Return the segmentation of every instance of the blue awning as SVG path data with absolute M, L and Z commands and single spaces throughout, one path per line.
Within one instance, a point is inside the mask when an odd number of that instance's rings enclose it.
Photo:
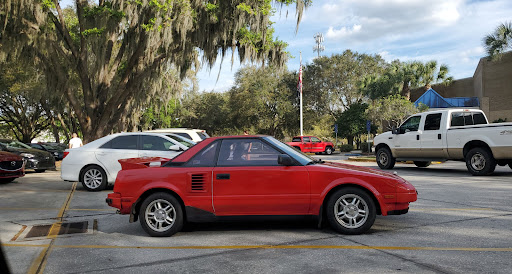
M 463 107 L 479 107 L 479 101 L 478 97 L 466 97 L 444 98 L 434 90 L 431 88 L 420 97 L 413 103 L 418 107 L 421 102 L 426 105 L 430 108 L 442 108 Z

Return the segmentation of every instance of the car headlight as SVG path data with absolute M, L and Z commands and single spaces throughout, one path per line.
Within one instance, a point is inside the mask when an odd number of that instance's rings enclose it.
M 28 153 L 22 153 L 20 154 L 22 157 L 31 158 L 35 157 L 35 155 Z

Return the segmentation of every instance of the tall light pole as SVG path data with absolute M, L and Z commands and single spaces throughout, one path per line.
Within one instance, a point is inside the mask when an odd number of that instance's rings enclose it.
M 316 33 L 314 37 L 315 39 L 316 44 L 313 48 L 313 51 L 318 53 L 318 57 L 320 56 L 320 52 L 324 51 L 325 49 L 324 45 L 323 47 L 324 38 L 322 33 Z
M 299 81 L 298 86 L 300 94 L 300 136 L 303 136 L 303 105 L 302 86 L 302 56 L 300 51 L 300 62 L 299 77 Z

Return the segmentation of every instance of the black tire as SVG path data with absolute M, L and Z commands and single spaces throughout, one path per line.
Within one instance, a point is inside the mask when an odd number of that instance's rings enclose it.
M 340 233 L 351 235 L 361 234 L 369 230 L 372 226 L 376 217 L 376 207 L 372 198 L 364 191 L 358 188 L 350 187 L 346 187 L 338 190 L 330 196 L 327 202 L 327 218 L 332 228 Z M 360 214 L 362 210 L 365 214 Z
M 141 205 L 139 213 L 139 219 L 142 227 L 150 236 L 157 237 L 169 237 L 180 231 L 183 227 L 184 220 L 182 207 L 178 200 L 171 194 L 163 192 L 157 192 L 146 198 Z M 160 203 L 160 209 L 158 209 L 158 203 Z M 169 206 L 170 210 L 164 210 Z M 149 216 L 153 211 L 153 217 Z M 157 230 L 159 225 L 161 230 Z M 172 221 L 168 221 L 170 217 Z
M 391 169 L 395 166 L 396 160 L 392 155 L 390 150 L 386 147 L 378 149 L 376 158 L 378 166 L 382 169 Z
M 43 173 L 47 170 L 43 169 L 35 169 L 35 172 L 38 173 Z
M 301 151 L 300 147 L 293 146 L 295 147 L 292 147 L 296 149 L 296 150 Z
M 490 174 L 495 171 L 496 165 L 496 161 L 492 155 L 492 153 L 486 148 L 481 147 L 477 147 L 470 150 L 466 156 L 466 165 L 468 170 L 472 175 L 477 176 L 481 176 Z
M 325 149 L 325 154 L 330 155 L 333 153 L 333 148 L 331 146 L 327 146 Z
M 94 165 L 89 166 L 82 171 L 80 176 L 80 180 L 82 184 L 85 189 L 92 192 L 104 190 L 107 186 L 107 177 L 105 171 L 101 167 Z
M 0 178 L 0 183 L 9 183 L 15 180 L 17 178 Z
M 431 165 L 431 162 L 429 161 L 414 161 L 414 163 L 417 167 L 421 167 L 422 168 L 427 167 Z

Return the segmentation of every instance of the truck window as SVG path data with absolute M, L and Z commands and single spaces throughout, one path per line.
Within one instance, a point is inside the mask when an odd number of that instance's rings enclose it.
M 487 121 L 483 113 L 482 113 L 476 112 L 478 113 L 474 113 L 473 116 L 474 123 L 475 125 L 482 124 L 487 124 Z
M 310 139 L 310 137 L 303 137 L 303 142 L 307 142 L 307 143 L 311 142 Z
M 474 125 L 472 113 L 465 113 L 464 116 L 464 125 Z
M 299 137 L 294 137 L 292 140 L 292 142 L 301 142 L 301 138 Z
M 411 117 L 403 123 L 400 127 L 400 132 L 403 133 L 409 132 L 412 131 L 418 131 L 419 126 L 421 118 L 421 116 L 415 116 Z
M 430 114 L 426 116 L 425 124 L 424 126 L 424 130 L 439 130 L 440 128 L 442 113 L 437 113 L 435 114 Z
M 311 137 L 312 142 L 321 142 L 320 139 L 319 139 L 316 137 Z
M 464 126 L 464 113 L 460 112 L 454 112 L 453 114 L 452 112 L 451 124 L 449 124 L 453 127 L 454 126 Z

